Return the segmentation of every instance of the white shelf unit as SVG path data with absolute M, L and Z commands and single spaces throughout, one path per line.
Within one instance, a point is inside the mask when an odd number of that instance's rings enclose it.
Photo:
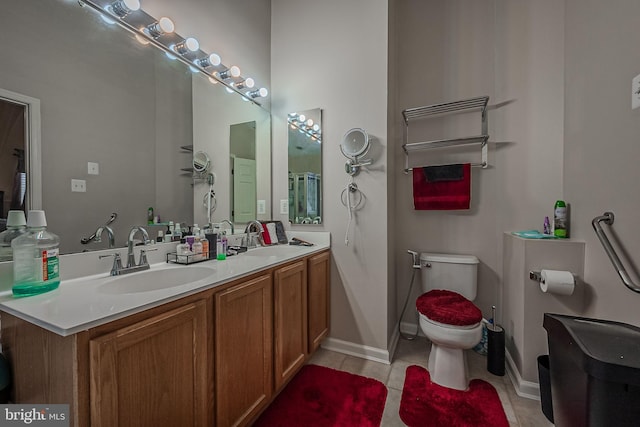
M 479 144 L 481 148 L 481 163 L 473 163 L 472 166 L 476 166 L 484 168 L 488 167 L 488 151 L 487 142 L 489 137 L 488 133 L 487 108 L 489 97 L 485 96 L 445 103 L 412 108 L 403 110 L 402 112 L 405 123 L 405 142 L 402 146 L 405 153 L 405 165 L 404 172 L 407 173 L 413 169 L 409 165 L 409 157 L 411 153 L 431 149 L 466 145 Z M 440 116 L 465 112 L 471 112 L 477 109 L 481 114 L 481 135 L 465 137 L 434 140 L 419 142 L 409 142 L 409 128 L 410 122 Z

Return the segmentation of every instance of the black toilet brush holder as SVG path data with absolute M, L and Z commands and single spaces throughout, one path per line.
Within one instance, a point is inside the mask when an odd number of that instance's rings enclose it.
M 500 326 L 494 324 L 489 326 L 487 331 L 488 337 L 487 370 L 491 373 L 498 376 L 505 376 L 505 336 L 504 329 Z
M 492 321 L 487 330 L 487 370 L 491 373 L 498 376 L 504 376 L 505 372 L 505 336 L 504 329 L 500 326 L 496 324 L 497 320 L 496 315 L 496 307 L 492 305 Z

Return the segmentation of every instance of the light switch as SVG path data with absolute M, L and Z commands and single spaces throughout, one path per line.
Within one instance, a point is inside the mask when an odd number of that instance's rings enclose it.
M 88 162 L 88 174 L 91 175 L 99 175 L 99 164 L 97 163 L 92 162 Z
M 632 109 L 636 109 L 636 108 L 640 107 L 640 74 L 639 74 L 632 79 Z
M 289 210 L 288 199 L 281 199 L 280 202 L 280 214 L 288 214 L 289 212 Z
M 257 214 L 265 214 L 266 212 L 266 201 L 264 200 L 257 200 Z
M 84 180 L 76 179 L 72 179 L 71 182 L 71 191 L 74 192 L 86 192 L 86 181 Z

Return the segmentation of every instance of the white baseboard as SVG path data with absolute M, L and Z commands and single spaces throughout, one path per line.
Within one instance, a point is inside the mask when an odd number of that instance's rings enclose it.
M 507 364 L 507 373 L 518 396 L 540 401 L 540 395 L 539 384 L 534 382 L 524 380 L 521 376 L 513 360 L 508 351 L 505 348 L 505 356 Z
M 341 340 L 334 338 L 328 337 L 322 342 L 321 347 L 325 349 L 378 362 L 386 364 L 391 364 L 391 357 L 392 353 L 388 350 L 363 345 Z M 397 337 L 394 342 L 397 344 Z

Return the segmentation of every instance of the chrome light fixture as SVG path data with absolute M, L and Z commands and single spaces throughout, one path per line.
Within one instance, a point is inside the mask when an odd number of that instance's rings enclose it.
M 199 42 L 194 37 L 190 37 L 180 42 L 170 46 L 170 50 L 171 49 L 175 51 L 181 55 L 185 55 L 189 53 L 197 52 L 199 49 Z
M 196 59 L 194 62 L 197 65 L 203 68 L 213 67 L 217 67 L 221 65 L 221 60 L 220 56 L 214 53 L 213 53 L 208 56 L 203 58 Z
M 131 13 L 140 10 L 140 0 L 118 0 L 105 7 L 107 11 L 121 19 L 125 17 Z
M 193 37 L 184 38 L 175 32 L 175 26 L 172 20 L 166 16 L 158 19 L 141 10 L 140 0 L 78 0 L 79 6 L 87 6 L 99 13 L 105 22 L 118 25 L 133 34 L 138 41 L 143 44 L 151 44 L 163 51 L 171 60 L 178 60 L 188 66 L 192 72 L 198 72 L 207 76 L 212 83 L 222 83 L 229 92 L 235 92 L 241 95 L 244 101 L 250 101 L 260 106 L 257 99 L 269 96 L 266 88 L 252 90 L 255 85 L 254 79 L 241 76 L 240 68 L 236 65 L 228 67 L 222 63 L 220 56 L 214 53 L 208 54 L 200 50 L 199 42 Z
M 169 18 L 163 17 L 156 22 L 149 25 L 142 30 L 143 32 L 154 39 L 156 39 L 161 36 L 165 34 L 173 33 L 175 27 L 173 21 Z

